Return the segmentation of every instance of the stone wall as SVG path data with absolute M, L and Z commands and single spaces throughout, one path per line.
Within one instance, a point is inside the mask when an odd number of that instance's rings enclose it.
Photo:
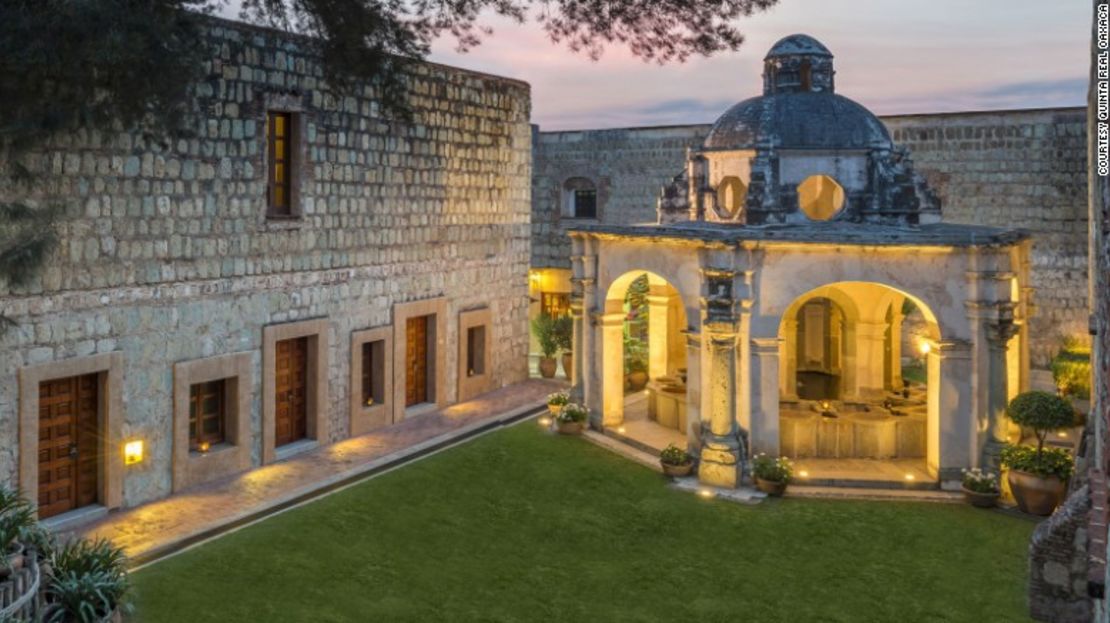
M 1087 525 L 1090 508 L 1090 494 L 1087 487 L 1083 487 L 1073 493 L 1051 517 L 1037 526 L 1030 543 L 1030 572 L 1029 587 L 1030 613 L 1035 620 L 1054 623 L 1084 623 L 1091 620 L 1092 605 L 1087 593 L 1088 581 L 1087 551 L 1088 545 Z
M 1084 108 L 882 117 L 896 142 L 908 146 L 917 169 L 941 196 L 944 221 L 1024 228 L 1034 233 L 1032 280 L 1038 315 L 1032 320 L 1031 365 L 1044 369 L 1065 336 L 1084 337 L 1087 325 L 1086 242 L 1086 140 Z M 535 138 L 535 173 L 533 181 L 533 267 L 569 268 L 570 243 L 559 229 L 560 183 L 571 176 L 586 176 L 598 182 L 600 220 L 605 223 L 654 221 L 659 188 L 682 170 L 685 148 L 700 143 L 708 132 L 708 124 L 670 127 L 539 133 Z
M 212 57 L 204 66 L 206 78 L 196 85 L 196 136 L 161 147 L 128 132 L 63 136 L 27 160 L 42 177 L 29 198 L 41 204 L 60 202 L 68 211 L 60 226 L 61 242 L 40 278 L 21 290 L 0 283 L 0 307 L 19 324 L 0 339 L 0 482 L 17 480 L 18 371 L 25 366 L 114 351 L 124 354 L 124 438 L 144 439 L 147 453 L 142 463 L 127 468 L 122 492 L 125 506 L 164 496 L 170 491 L 173 363 L 248 350 L 255 371 L 251 411 L 252 463 L 259 465 L 262 326 L 298 319 L 328 318 L 328 441 L 348 436 L 350 338 L 352 331 L 390 324 L 394 304 L 435 297 L 447 298 L 446 375 L 448 400 L 455 400 L 458 313 L 488 305 L 493 316 L 490 362 L 497 387 L 526 378 L 531 153 L 528 84 L 428 63 L 412 68 L 412 124 L 384 120 L 370 86 L 339 98 L 323 85 L 321 67 L 302 39 L 270 30 L 213 19 L 204 29 Z M 276 103 L 296 111 L 301 129 L 300 218 L 266 219 L 265 110 Z M 18 189 L 0 177 L 0 193 L 13 197 Z

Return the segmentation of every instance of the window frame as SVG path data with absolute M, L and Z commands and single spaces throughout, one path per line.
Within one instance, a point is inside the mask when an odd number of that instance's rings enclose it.
M 281 109 L 268 109 L 266 113 L 265 155 L 266 163 L 266 218 L 278 220 L 299 218 L 297 195 L 298 186 L 295 182 L 301 168 L 298 156 L 300 116 L 297 112 Z M 283 205 L 276 205 L 274 198 L 279 186 L 285 200 Z M 278 119 L 282 119 L 284 128 L 282 135 L 278 136 L 274 130 Z M 280 163 L 283 178 L 280 182 L 275 179 L 275 174 Z M 283 140 L 281 157 L 278 158 L 277 140 Z
M 189 388 L 189 414 L 188 439 L 190 452 L 199 452 L 201 444 L 207 443 L 209 448 L 227 443 L 228 415 L 228 379 L 220 378 L 191 384 Z M 209 397 L 216 399 L 216 408 L 214 414 L 209 414 L 202 412 L 203 405 Z M 214 418 L 218 423 L 218 432 L 211 434 L 205 433 L 205 423 Z M 207 392 L 201 392 L 207 386 L 214 386 Z

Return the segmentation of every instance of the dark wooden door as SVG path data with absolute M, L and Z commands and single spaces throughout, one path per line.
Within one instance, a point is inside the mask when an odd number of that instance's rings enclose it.
M 275 445 L 280 446 L 305 438 L 307 434 L 307 363 L 308 337 L 279 341 L 276 345 L 275 370 Z
M 39 426 L 38 505 L 40 518 L 46 518 L 98 502 L 100 455 L 98 376 L 93 374 L 43 382 L 39 388 Z
M 407 319 L 406 333 L 406 406 L 410 406 L 428 401 L 427 363 L 428 355 L 428 315 Z

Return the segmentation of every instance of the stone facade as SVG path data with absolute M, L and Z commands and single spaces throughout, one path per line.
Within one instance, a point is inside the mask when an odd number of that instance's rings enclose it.
M 1069 496 L 1066 502 L 1047 520 L 1037 526 L 1030 544 L 1030 576 L 1029 583 L 1030 613 L 1036 620 L 1057 623 L 1083 623 L 1091 620 L 1092 605 L 1087 593 L 1088 581 L 1087 551 L 1088 547 L 1088 515 L 1090 511 L 1090 494 L 1085 486 Z
M 914 165 L 941 198 L 944 222 L 1023 228 L 1033 233 L 1032 276 L 1036 314 L 1031 320 L 1031 359 L 1034 367 L 1045 368 L 1065 336 L 1085 336 L 1087 317 L 1086 176 L 1086 137 L 1084 108 L 880 117 L 896 143 L 907 146 Z M 570 240 L 560 234 L 560 181 L 575 176 L 591 177 L 598 182 L 599 222 L 613 224 L 654 221 L 659 190 L 681 171 L 687 148 L 699 146 L 709 133 L 710 125 L 536 133 L 535 139 L 535 175 L 533 181 L 533 268 L 569 268 Z
M 487 308 L 492 318 L 486 345 L 492 388 L 526 378 L 531 155 L 529 86 L 522 82 L 427 63 L 412 68 L 412 124 L 384 120 L 370 85 L 344 97 L 331 93 L 322 81 L 322 68 L 302 39 L 272 30 L 213 19 L 205 25 L 206 45 L 213 51 L 196 90 L 196 136 L 159 147 L 132 133 L 66 135 L 28 158 L 32 171 L 42 176 L 29 199 L 38 203 L 61 202 L 68 210 L 60 226 L 61 242 L 40 278 L 21 290 L 0 283 L 0 306 L 19 324 L 0 339 L 0 480 L 16 485 L 21 449 L 17 440 L 21 369 L 110 353 L 122 357 L 120 431 L 107 450 L 122 455 L 122 441 L 143 440 L 143 462 L 124 468 L 120 504 L 130 506 L 170 494 L 173 484 L 174 366 L 182 362 L 240 352 L 250 356 L 250 465 L 263 461 L 263 329 L 281 323 L 322 318 L 327 333 L 322 361 L 327 387 L 320 444 L 349 437 L 352 422 L 351 349 L 353 332 L 393 325 L 394 306 L 434 298 L 443 300 L 445 332 L 436 336 L 444 403 L 457 398 L 457 332 L 461 312 Z M 297 122 L 297 204 L 294 218 L 266 218 L 266 113 L 274 108 L 292 112 Z M 16 193 L 8 178 L 0 178 L 0 193 Z M 391 422 L 404 417 L 403 409 L 395 408 Z M 35 483 L 18 483 L 32 495 Z

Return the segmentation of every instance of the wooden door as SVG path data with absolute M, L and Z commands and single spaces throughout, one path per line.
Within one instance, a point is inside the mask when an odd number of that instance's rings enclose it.
M 281 446 L 307 437 L 307 371 L 308 337 L 280 341 L 276 343 L 275 366 L 275 446 Z
M 39 435 L 38 496 L 39 518 L 46 518 L 98 502 L 100 456 L 98 374 L 42 382 L 39 388 Z
M 428 357 L 428 315 L 408 319 L 406 326 L 406 407 L 421 403 L 428 402 L 428 381 L 427 377 L 428 369 L 427 361 Z

